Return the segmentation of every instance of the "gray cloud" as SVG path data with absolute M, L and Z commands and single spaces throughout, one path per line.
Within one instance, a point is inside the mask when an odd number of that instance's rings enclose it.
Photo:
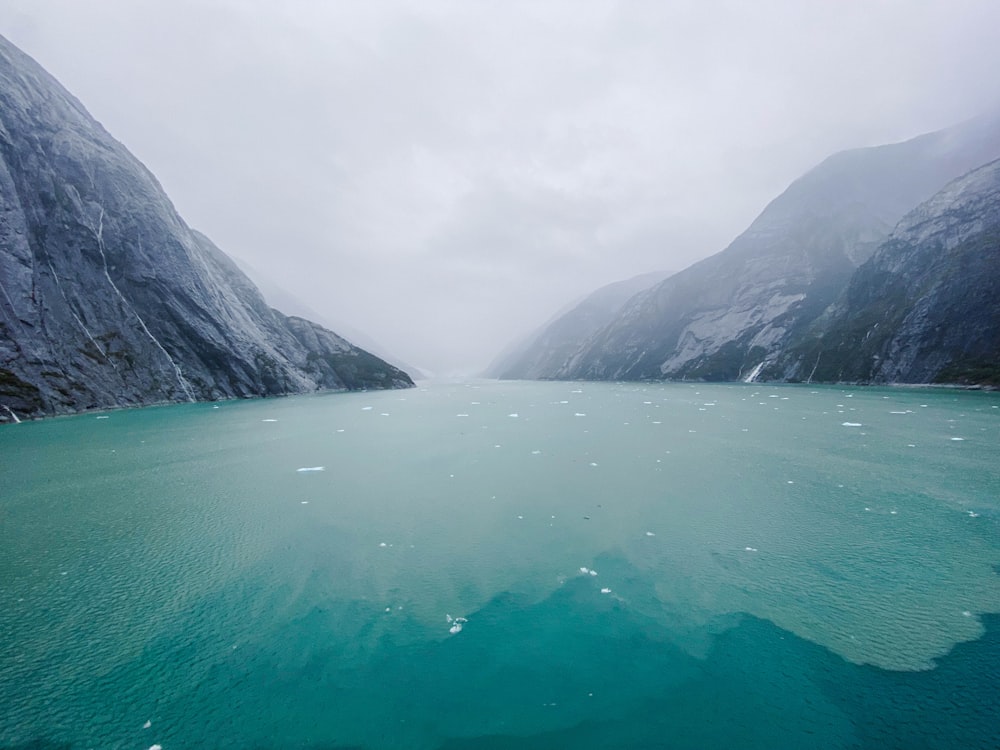
M 532 329 L 568 301 L 605 283 L 649 270 L 681 268 L 724 247 L 788 183 L 834 150 L 898 140 L 960 121 L 1000 102 L 1000 46 L 994 43 L 1000 8 L 993 0 L 842 2 L 559 2 L 293 2 L 92 0 L 7 0 L 0 31 L 40 61 L 158 176 L 186 220 L 332 320 L 348 322 L 409 362 L 442 372 L 478 369 L 511 339 Z

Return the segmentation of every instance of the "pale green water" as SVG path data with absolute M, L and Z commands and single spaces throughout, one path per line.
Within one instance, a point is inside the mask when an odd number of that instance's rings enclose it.
M 0 427 L 0 746 L 13 747 L 417 747 L 810 747 L 915 746 L 903 737 L 920 723 L 925 747 L 996 747 L 1000 742 L 1000 649 L 984 615 L 1000 612 L 1000 395 L 947 391 L 749 386 L 480 383 L 435 385 L 414 390 L 144 409 Z M 953 698 L 981 682 L 987 694 Z M 469 619 L 453 634 L 447 616 Z

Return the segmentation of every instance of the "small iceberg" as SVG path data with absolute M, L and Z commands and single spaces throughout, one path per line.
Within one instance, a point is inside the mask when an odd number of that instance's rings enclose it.
M 446 616 L 447 621 L 451 626 L 449 629 L 449 633 L 456 634 L 462 631 L 464 624 L 468 622 L 467 618 L 461 617 L 452 618 L 449 613 Z
M 601 589 L 601 593 L 604 594 L 609 594 L 611 593 L 611 589 L 606 587 Z
M 861 423 L 849 422 L 844 422 L 843 421 L 842 426 L 849 427 L 861 427 L 862 425 Z
M 325 471 L 325 466 L 316 466 L 314 467 L 302 467 L 297 469 L 296 471 L 301 473 L 304 472 L 318 472 Z

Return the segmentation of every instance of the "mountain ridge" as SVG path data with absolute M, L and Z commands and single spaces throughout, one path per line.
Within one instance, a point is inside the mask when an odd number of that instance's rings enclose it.
M 373 387 L 406 387 L 413 384 L 408 376 L 318 325 L 286 316 L 271 308 L 235 263 L 202 234 L 188 228 L 151 172 L 89 115 L 83 105 L 29 57 L 0 36 L 0 407 L 0 419 L 46 416 L 85 409 Z
M 693 265 L 632 298 L 613 321 L 580 347 L 564 365 L 541 376 L 556 379 L 660 380 L 664 379 L 737 380 L 759 372 L 763 363 L 794 342 L 835 301 L 856 269 L 871 256 L 906 211 L 930 197 L 950 180 L 1000 156 L 1000 115 L 989 115 L 896 144 L 855 149 L 834 154 L 793 182 L 727 248 Z

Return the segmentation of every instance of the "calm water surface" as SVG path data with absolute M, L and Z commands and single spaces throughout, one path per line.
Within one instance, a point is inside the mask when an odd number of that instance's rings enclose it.
M 148 408 L 0 427 L 0 748 L 445 748 L 998 748 L 1000 737 L 1000 394 L 905 389 L 480 382 L 430 385 L 413 390 Z

